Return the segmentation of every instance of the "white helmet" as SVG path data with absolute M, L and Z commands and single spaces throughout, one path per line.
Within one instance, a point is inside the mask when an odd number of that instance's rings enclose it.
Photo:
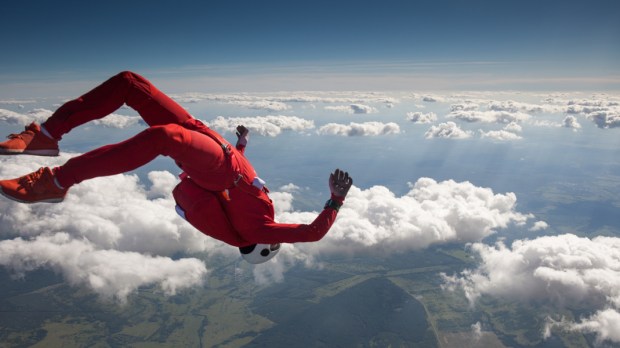
M 252 264 L 258 264 L 263 263 L 269 260 L 275 256 L 279 252 L 280 248 L 280 243 L 274 244 L 256 244 L 248 246 L 238 248 L 244 260 Z

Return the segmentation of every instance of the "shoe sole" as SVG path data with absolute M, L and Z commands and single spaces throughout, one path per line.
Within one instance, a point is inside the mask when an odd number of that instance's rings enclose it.
M 43 150 L 30 150 L 8 149 L 0 149 L 0 154 L 15 155 L 25 154 L 26 155 L 48 156 L 58 156 L 59 154 L 59 150 L 49 150 L 51 149 Z
M 65 197 L 59 198 L 51 198 L 43 200 L 35 201 L 26 201 L 18 199 L 5 193 L 3 189 L 0 189 L 0 194 L 9 199 L 17 202 L 29 204 L 38 203 L 59 203 L 63 201 Z

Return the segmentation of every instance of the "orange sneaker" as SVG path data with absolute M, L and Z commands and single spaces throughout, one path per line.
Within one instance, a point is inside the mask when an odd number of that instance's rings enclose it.
M 24 203 L 33 203 L 38 202 L 57 203 L 63 201 L 68 189 L 61 189 L 54 183 L 54 175 L 49 167 L 43 167 L 36 171 L 16 179 L 4 180 L 0 181 L 0 192 L 6 197 L 13 200 Z
M 0 154 L 26 154 L 44 156 L 58 156 L 59 152 L 58 143 L 55 139 L 52 139 L 42 133 L 39 125 L 33 122 L 24 129 L 26 130 L 19 134 L 11 134 L 7 137 L 9 140 L 0 143 Z

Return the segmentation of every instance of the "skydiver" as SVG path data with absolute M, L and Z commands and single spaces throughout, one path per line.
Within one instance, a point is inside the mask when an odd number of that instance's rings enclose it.
M 330 198 L 317 218 L 311 224 L 287 224 L 274 222 L 274 208 L 264 181 L 260 179 L 244 153 L 250 131 L 244 126 L 236 127 L 237 143 L 234 147 L 219 134 L 193 117 L 183 108 L 143 77 L 133 72 L 125 71 L 114 76 L 80 97 L 62 104 L 42 125 L 32 122 L 22 133 L 9 135 L 8 140 L 0 143 L 0 154 L 25 154 L 56 157 L 59 153 L 58 143 L 64 134 L 85 123 L 107 116 L 125 104 L 137 111 L 149 127 L 136 135 L 120 143 L 107 145 L 70 159 L 63 165 L 53 168 L 45 167 L 18 178 L 0 181 L 0 193 L 10 199 L 25 203 L 46 202 L 55 203 L 62 202 L 71 186 L 88 179 L 128 172 L 148 163 L 160 155 L 171 157 L 182 170 L 181 181 L 173 190 L 177 213 L 203 233 L 238 248 L 244 259 L 251 263 L 262 263 L 276 255 L 282 243 L 309 242 L 321 240 L 332 225 L 352 184 L 352 179 L 347 172 L 337 169 L 329 175 Z

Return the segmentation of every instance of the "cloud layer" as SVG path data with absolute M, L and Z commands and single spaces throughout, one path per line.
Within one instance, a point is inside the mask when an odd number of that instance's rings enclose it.
M 130 293 L 142 286 L 156 286 L 169 293 L 202 284 L 207 271 L 204 262 L 190 256 L 196 252 L 238 258 L 238 251 L 202 234 L 176 215 L 171 192 L 178 181 L 170 172 L 155 171 L 148 174 L 148 183 L 143 187 L 135 175 L 119 175 L 89 180 L 73 187 L 64 202 L 59 204 L 21 204 L 4 199 L 0 200 L 0 255 L 0 264 L 18 274 L 42 267 L 61 273 L 71 284 L 88 287 L 100 295 L 124 301 Z M 255 267 L 256 280 L 281 279 L 284 271 L 296 263 L 312 264 L 321 254 L 368 252 L 394 252 L 420 249 L 437 243 L 478 241 L 511 224 L 524 224 L 532 215 L 516 212 L 516 197 L 513 193 L 495 194 L 490 189 L 477 187 L 467 182 L 437 182 L 429 178 L 420 178 L 406 195 L 398 197 L 385 187 L 377 186 L 364 190 L 353 187 L 332 229 L 322 242 L 287 245 L 276 259 L 267 264 Z M 63 164 L 72 155 L 63 153 L 59 158 L 31 158 L 31 156 L 0 158 L 0 178 L 17 177 L 41 167 Z M 294 193 L 300 191 L 296 185 L 286 185 L 282 191 L 270 194 L 276 207 L 276 220 L 283 222 L 301 223 L 313 221 L 318 212 L 294 211 Z M 171 255 L 191 255 L 181 259 L 172 259 Z
M 425 138 L 429 139 L 436 138 L 459 139 L 464 139 L 468 138 L 472 136 L 471 132 L 462 130 L 456 123 L 450 121 L 431 126 L 425 134 Z
M 140 185 L 137 177 L 133 175 L 120 175 L 90 180 L 73 187 L 65 201 L 59 204 L 21 204 L 2 198 L 0 202 L 0 237 L 0 264 L 12 270 L 18 274 L 41 267 L 49 268 L 63 275 L 71 284 L 87 286 L 100 295 L 124 301 L 129 293 L 141 286 L 156 286 L 169 294 L 185 288 L 200 285 L 207 271 L 203 262 L 195 258 L 171 259 L 172 255 L 200 252 L 213 249 L 219 242 L 206 238 L 174 213 L 174 205 L 170 193 L 176 182 L 174 176 L 167 172 L 150 172 L 150 189 Z M 1 159 L 0 174 L 2 178 L 16 177 L 32 171 L 41 166 L 51 166 L 63 163 L 69 156 L 64 154 L 58 158 L 33 158 L 29 156 Z M 219 250 L 233 254 L 234 250 Z
M 338 219 L 324 241 L 312 246 L 308 245 L 299 246 L 304 248 L 308 247 L 320 252 L 365 249 L 390 253 L 424 248 L 437 243 L 478 241 L 511 224 L 524 224 L 532 216 L 515 211 L 516 197 L 513 193 L 495 194 L 492 190 L 475 186 L 468 182 L 455 182 L 450 180 L 441 182 L 428 178 L 421 178 L 411 186 L 411 190 L 405 195 L 398 197 L 384 186 L 377 186 L 364 190 L 353 187 L 347 197 L 345 205 L 341 208 Z M 316 215 L 314 213 L 292 212 L 283 212 L 277 216 L 282 222 L 308 221 Z
M 368 122 L 360 123 L 352 122 L 348 124 L 329 123 L 319 128 L 318 134 L 325 135 L 356 136 L 371 136 L 397 134 L 400 133 L 400 127 L 395 123 L 391 122 L 387 123 L 377 122 Z
M 208 126 L 213 128 L 223 133 L 233 131 L 239 125 L 245 125 L 253 133 L 265 136 L 276 136 L 283 132 L 289 130 L 301 132 L 314 128 L 314 121 L 308 120 L 294 116 L 272 115 L 267 116 L 247 117 L 229 117 L 227 118 L 220 116 L 211 121 L 207 122 Z
M 493 246 L 480 243 L 473 244 L 470 249 L 481 258 L 481 263 L 476 269 L 463 271 L 460 275 L 444 275 L 445 287 L 449 289 L 459 288 L 463 290 L 467 298 L 473 303 L 482 295 L 525 301 L 544 301 L 560 307 L 583 308 L 593 310 L 594 314 L 578 323 L 568 321 L 554 322 L 549 326 L 587 332 L 596 332 L 600 338 L 620 342 L 620 338 L 609 329 L 620 327 L 620 238 L 612 237 L 598 237 L 591 239 L 568 234 L 542 237 L 531 240 L 517 240 L 509 247 L 499 243 Z

